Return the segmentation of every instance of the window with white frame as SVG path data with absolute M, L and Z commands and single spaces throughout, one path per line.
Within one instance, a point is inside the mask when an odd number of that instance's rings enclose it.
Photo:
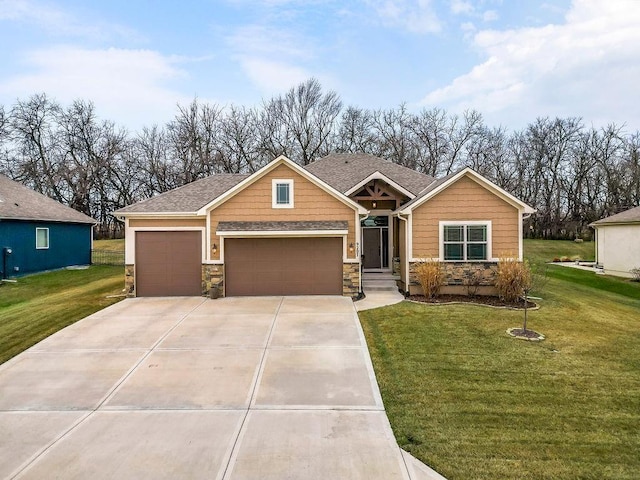
M 490 222 L 441 222 L 442 259 L 446 261 L 485 261 L 490 259 Z
M 36 228 L 36 249 L 49 249 L 49 228 Z
M 293 187 L 293 179 L 274 179 L 272 182 L 272 208 L 293 208 L 293 194 L 294 196 Z

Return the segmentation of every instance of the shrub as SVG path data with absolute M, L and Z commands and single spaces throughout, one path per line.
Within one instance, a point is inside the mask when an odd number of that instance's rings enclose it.
M 521 262 L 513 258 L 501 258 L 498 263 L 496 283 L 496 288 L 500 297 L 508 302 L 517 302 L 531 286 L 532 280 L 531 271 L 527 262 Z
M 422 287 L 424 294 L 427 298 L 433 298 L 437 296 L 440 288 L 444 281 L 444 272 L 439 261 L 428 260 L 428 261 L 421 262 L 416 265 L 414 271 L 419 283 Z
M 567 256 L 562 256 L 560 259 L 561 262 L 571 262 L 571 259 Z
M 467 295 L 472 297 L 476 296 L 482 283 L 484 278 L 482 272 L 478 270 L 470 270 L 466 275 L 462 284 L 466 287 Z
M 554 257 L 552 261 L 556 263 L 560 262 L 562 260 L 558 257 Z
M 633 276 L 632 281 L 639 282 L 640 282 L 640 267 L 635 267 L 630 270 L 630 272 L 632 275 Z

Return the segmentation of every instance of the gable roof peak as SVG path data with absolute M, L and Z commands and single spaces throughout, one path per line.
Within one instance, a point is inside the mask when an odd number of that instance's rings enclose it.
M 332 153 L 304 167 L 305 169 L 340 191 L 346 193 L 350 191 L 372 175 L 377 172 L 409 192 L 414 196 L 432 182 L 433 178 L 410 168 L 397 164 L 385 159 L 366 153 Z

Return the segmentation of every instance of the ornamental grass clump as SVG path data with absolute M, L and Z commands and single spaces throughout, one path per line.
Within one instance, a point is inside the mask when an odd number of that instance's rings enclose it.
M 435 297 L 438 295 L 440 288 L 444 282 L 444 272 L 439 261 L 427 260 L 417 264 L 414 270 L 416 276 L 423 290 L 425 297 L 430 299 Z
M 496 288 L 500 297 L 507 302 L 515 303 L 519 300 L 523 298 L 530 289 L 532 284 L 532 275 L 527 261 L 522 262 L 514 258 L 502 258 L 498 261 L 496 284 Z

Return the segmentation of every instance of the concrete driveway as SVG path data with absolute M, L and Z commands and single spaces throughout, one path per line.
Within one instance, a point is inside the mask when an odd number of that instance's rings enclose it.
M 441 478 L 397 447 L 380 398 L 366 345 L 352 300 L 341 297 L 278 297 L 209 299 L 191 298 L 130 298 L 91 316 L 51 336 L 0 367 L 0 478 L 135 479 L 215 478 L 220 479 L 414 479 Z

